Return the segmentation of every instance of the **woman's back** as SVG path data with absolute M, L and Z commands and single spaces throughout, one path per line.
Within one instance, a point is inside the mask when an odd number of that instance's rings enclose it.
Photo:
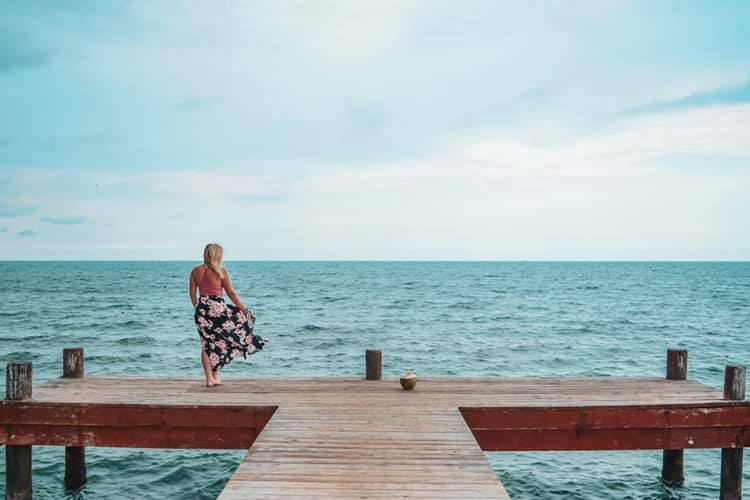
M 223 296 L 223 286 L 221 278 L 212 270 L 206 265 L 202 265 L 202 277 L 200 278 L 198 286 L 200 295 Z

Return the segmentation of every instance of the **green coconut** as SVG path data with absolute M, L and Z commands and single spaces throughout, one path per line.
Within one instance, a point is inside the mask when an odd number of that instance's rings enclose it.
M 400 377 L 400 384 L 404 390 L 413 390 L 417 383 L 417 378 L 416 374 L 409 372 Z

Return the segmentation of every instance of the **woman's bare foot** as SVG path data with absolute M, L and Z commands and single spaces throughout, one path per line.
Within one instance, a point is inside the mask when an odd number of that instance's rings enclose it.
M 216 369 L 213 373 L 213 378 L 215 385 L 223 385 L 223 383 L 221 379 L 219 369 Z

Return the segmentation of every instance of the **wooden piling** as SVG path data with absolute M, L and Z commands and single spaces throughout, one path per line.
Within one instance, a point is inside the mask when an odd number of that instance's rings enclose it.
M 74 490 L 79 488 L 86 483 L 86 474 L 85 447 L 73 446 L 65 446 L 65 473 L 64 480 L 65 488 L 69 490 Z M 82 348 L 63 349 L 63 378 L 84 378 L 84 353 Z
M 741 500 L 742 494 L 743 456 L 744 450 L 741 446 L 732 448 L 722 448 L 720 500 Z M 723 399 L 736 400 L 745 400 L 746 368 L 742 366 L 734 366 L 730 365 L 725 368 L 724 388 Z
M 5 496 L 6 500 L 24 500 L 32 498 L 31 456 L 32 452 L 30 445 L 6 445 L 6 481 Z M 32 390 L 33 372 L 31 363 L 8 363 L 6 370 L 6 400 L 18 401 L 32 398 Z
M 688 351 L 683 349 L 667 349 L 667 365 L 666 378 L 669 380 L 685 380 L 687 377 L 688 355 Z
M 684 449 L 665 449 L 663 452 L 662 479 L 665 484 L 672 486 L 681 486 L 684 482 Z M 686 380 L 687 376 L 687 370 L 688 354 L 687 350 L 679 349 L 667 349 L 667 359 L 666 378 L 669 380 Z
M 63 350 L 63 378 L 84 378 L 84 353 L 82 348 L 67 348 Z
M 374 350 L 368 349 L 366 352 L 366 380 L 382 380 L 382 350 Z

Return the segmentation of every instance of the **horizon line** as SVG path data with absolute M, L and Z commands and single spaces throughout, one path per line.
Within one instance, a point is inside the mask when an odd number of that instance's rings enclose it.
M 662 263 L 750 263 L 750 259 L 228 259 L 223 262 L 274 262 L 303 263 L 307 262 L 314 263 L 336 262 L 345 263 L 369 263 L 373 262 L 392 263 L 532 263 Z M 201 261 L 200 257 L 196 259 L 108 259 L 0 259 L 1 263 L 44 262 L 194 262 Z

